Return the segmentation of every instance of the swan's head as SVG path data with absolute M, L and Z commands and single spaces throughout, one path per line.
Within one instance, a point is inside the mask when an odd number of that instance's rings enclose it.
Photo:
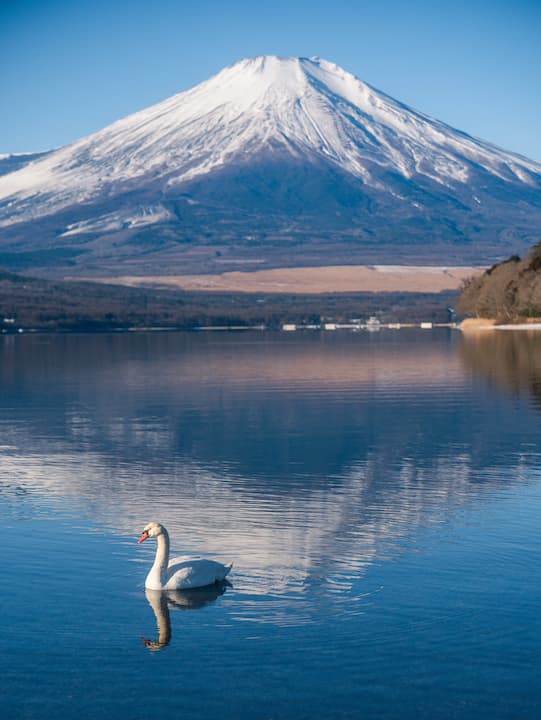
M 149 538 L 155 538 L 164 533 L 164 527 L 160 524 L 156 522 L 149 522 L 144 528 L 141 536 L 138 541 L 138 543 L 142 543 Z

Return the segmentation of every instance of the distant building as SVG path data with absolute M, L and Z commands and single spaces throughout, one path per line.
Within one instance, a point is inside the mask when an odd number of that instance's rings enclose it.
M 374 316 L 371 316 L 368 320 L 366 324 L 366 329 L 372 331 L 376 330 L 380 330 L 381 326 L 381 324 L 378 318 Z

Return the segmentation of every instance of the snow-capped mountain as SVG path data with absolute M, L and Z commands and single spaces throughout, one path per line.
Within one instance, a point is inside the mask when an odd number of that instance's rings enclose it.
M 333 64 L 321 59 L 261 57 L 236 63 L 196 87 L 121 120 L 95 134 L 27 162 L 0 177 L 0 262 L 64 265 L 69 260 L 91 272 L 109 271 L 116 261 L 135 262 L 141 257 L 156 270 L 180 271 L 208 268 L 219 258 L 220 268 L 242 260 L 258 260 L 273 264 L 317 264 L 340 261 L 440 261 L 486 261 L 530 246 L 541 235 L 541 165 L 473 138 L 401 104 Z

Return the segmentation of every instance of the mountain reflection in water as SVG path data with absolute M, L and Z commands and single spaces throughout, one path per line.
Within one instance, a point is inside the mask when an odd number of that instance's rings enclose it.
M 462 505 L 481 500 L 487 493 L 522 481 L 537 446 L 537 420 L 528 401 L 516 405 L 475 378 L 488 376 L 512 387 L 524 376 L 528 388 L 538 388 L 536 342 L 511 334 L 472 341 L 454 332 L 284 335 L 264 334 L 221 335 L 197 334 L 2 338 L 2 379 L 5 401 L 0 423 L 4 449 L 3 476 L 15 489 L 28 491 L 27 507 L 38 495 L 57 508 L 82 507 L 100 523 L 131 538 L 151 518 L 167 525 L 176 551 L 202 553 L 234 563 L 234 589 L 249 596 L 284 598 L 309 614 L 310 594 L 322 592 L 338 604 L 359 592 L 354 582 L 375 562 L 392 556 L 422 528 L 444 521 Z M 147 571 L 134 564 L 134 584 L 141 584 Z M 248 598 L 236 608 L 239 615 L 252 613 Z M 150 551 L 143 548 L 133 555 L 151 564 Z

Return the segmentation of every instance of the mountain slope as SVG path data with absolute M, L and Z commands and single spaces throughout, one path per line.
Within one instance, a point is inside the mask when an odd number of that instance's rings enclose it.
M 10 154 L 0 154 L 0 176 L 5 174 L 12 173 L 41 158 L 48 154 L 51 151 L 45 151 L 45 152 Z
M 53 269 L 71 266 L 99 274 L 119 263 L 136 265 L 143 261 L 155 270 L 211 270 L 218 257 L 221 271 L 229 264 L 252 260 L 275 264 L 320 264 L 347 259 L 351 262 L 428 261 L 462 261 L 483 260 L 530 245 L 537 239 L 541 218 L 541 165 L 468 136 L 399 103 L 331 63 L 318 59 L 264 57 L 241 61 L 194 88 L 119 121 L 97 133 L 39 158 L 0 178 L 0 260 L 38 267 L 48 258 Z

